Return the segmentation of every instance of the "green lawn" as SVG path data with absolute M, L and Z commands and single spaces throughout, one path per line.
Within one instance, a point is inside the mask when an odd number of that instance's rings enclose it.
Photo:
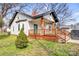
M 29 41 L 28 46 L 27 48 L 21 49 L 16 48 L 15 44 L 16 36 L 11 35 L 9 36 L 4 35 L 6 36 L 2 37 L 0 35 L 0 55 L 5 56 L 12 56 L 19 55 L 17 56 L 21 55 L 25 56 L 23 55 L 37 56 L 45 56 L 49 55 L 52 56 L 53 55 L 60 56 L 64 55 L 62 56 L 73 55 L 79 55 L 79 45 L 78 44 L 66 43 L 65 44 L 54 42 L 43 40 L 36 40 L 28 38 Z

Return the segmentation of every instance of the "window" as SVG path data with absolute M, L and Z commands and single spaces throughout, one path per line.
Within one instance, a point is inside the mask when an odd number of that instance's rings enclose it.
M 51 26 L 49 24 L 49 31 L 51 31 Z
M 24 31 L 24 24 L 22 24 L 22 28 Z
M 20 29 L 20 24 L 18 24 L 18 32 Z

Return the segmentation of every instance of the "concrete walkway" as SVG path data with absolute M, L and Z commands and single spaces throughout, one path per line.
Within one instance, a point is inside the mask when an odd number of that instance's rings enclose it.
M 75 43 L 79 44 L 79 40 L 70 39 L 68 42 Z

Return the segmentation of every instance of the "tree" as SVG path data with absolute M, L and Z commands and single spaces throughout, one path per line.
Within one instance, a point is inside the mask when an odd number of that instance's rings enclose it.
M 4 24 L 3 20 L 2 19 L 1 17 L 0 20 L 0 27 L 1 29 Z
M 71 15 L 72 17 L 72 11 L 69 10 L 69 8 L 68 4 L 64 3 L 45 3 L 39 4 L 41 3 L 36 3 L 34 7 L 33 6 L 33 10 L 35 10 L 38 14 L 42 12 L 47 12 L 45 11 L 51 10 L 55 11 L 60 21 L 60 25 L 62 25 L 68 22 L 69 21 L 73 21 L 70 19 L 72 19 Z M 74 19 L 73 18 L 73 20 L 74 20 Z
M 18 36 L 17 37 L 15 44 L 17 48 L 23 48 L 27 47 L 28 40 L 26 35 L 24 34 L 23 29 L 24 28 L 22 28 Z
M 65 3 L 40 3 L 42 4 L 38 3 L 32 4 L 33 3 L 29 4 L 25 4 L 24 2 L 24 4 L 16 3 L 11 4 L 13 3 L 2 3 L 4 4 L 0 4 L 0 18 L 2 19 L 8 14 L 16 11 L 17 8 L 15 7 L 19 7 L 18 11 L 23 11 L 24 7 L 29 6 L 29 9 L 31 8 L 31 9 L 36 11 L 38 14 L 41 13 L 45 12 L 49 10 L 54 10 L 59 18 L 61 24 L 62 22 L 63 24 L 72 19 L 69 18 L 71 18 L 72 12 L 71 10 L 70 12 L 68 5 Z M 28 10 L 28 9 L 24 9 L 27 10 Z M 14 9 L 13 10 L 13 8 L 14 8 Z
M 3 18 L 6 17 L 7 13 L 8 14 L 16 11 L 16 7 L 19 7 L 18 11 L 21 11 L 22 8 L 26 6 L 26 4 L 13 3 L 4 3 L 0 4 L 0 27 L 1 29 L 4 24 Z M 13 8 L 14 8 L 14 9 L 13 10 Z
M 3 3 L 5 4 L 0 4 L 1 9 L 0 10 L 0 26 L 1 30 L 4 24 L 3 18 L 6 16 L 7 12 L 11 7 L 11 5 L 9 4 Z
M 54 9 L 56 13 L 59 18 L 60 22 L 60 25 L 65 25 L 68 21 L 73 21 L 75 19 L 72 20 L 72 11 L 70 11 L 68 5 L 66 3 L 63 3 L 59 4 L 51 4 L 51 8 L 53 11 Z

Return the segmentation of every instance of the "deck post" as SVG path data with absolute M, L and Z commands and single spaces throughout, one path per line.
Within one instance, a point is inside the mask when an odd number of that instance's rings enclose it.
M 52 22 L 52 34 L 53 32 L 55 36 L 56 34 L 55 22 Z
M 43 17 L 41 17 L 41 21 L 40 19 L 41 23 L 41 25 L 43 32 L 44 36 L 45 34 L 45 23 Z

